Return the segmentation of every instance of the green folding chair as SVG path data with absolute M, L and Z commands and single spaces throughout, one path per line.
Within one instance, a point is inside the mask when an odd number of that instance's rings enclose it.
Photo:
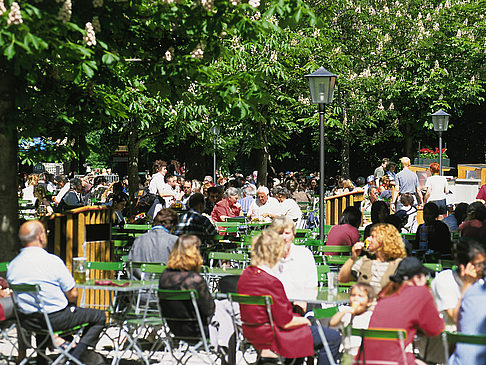
M 240 306 L 240 311 L 242 305 L 253 305 L 265 307 L 265 310 L 268 318 L 262 324 L 266 323 L 270 324 L 272 331 L 275 337 L 275 329 L 271 307 L 273 304 L 273 298 L 268 295 L 257 296 L 244 294 L 228 293 L 228 300 L 230 301 L 233 312 L 232 315 L 233 323 L 236 334 L 236 352 L 243 354 L 240 360 L 237 359 L 237 364 L 243 361 L 248 364 L 253 363 L 246 358 L 251 344 L 248 340 L 246 340 L 243 333 L 242 326 L 247 325 L 255 326 L 255 323 L 248 323 L 241 321 L 240 314 L 234 311 L 234 303 L 238 303 Z M 283 359 L 279 356 L 279 358 L 282 363 Z
M 444 331 L 441 335 L 442 340 L 444 349 L 445 359 L 449 359 L 449 345 L 460 343 L 470 344 L 471 345 L 486 346 L 486 335 L 482 334 L 480 335 L 476 335 L 459 333 L 455 333 Z
M 159 299 L 160 311 L 163 323 L 162 330 L 163 334 L 158 337 L 158 348 L 164 345 L 166 350 L 170 353 L 176 364 L 185 364 L 191 356 L 195 356 L 206 362 L 212 364 L 216 364 L 216 359 L 218 355 L 211 350 L 197 302 L 198 298 L 198 294 L 196 290 L 164 290 L 158 289 L 157 292 Z M 167 309 L 169 307 L 164 305 L 172 301 L 180 302 L 180 306 L 185 306 L 192 309 L 193 317 L 189 318 L 181 318 L 173 313 L 169 313 Z M 182 335 L 173 333 L 178 324 L 183 324 L 191 326 L 195 328 L 195 332 L 190 335 L 186 334 Z M 203 350 L 205 357 L 201 356 L 201 350 Z
M 327 265 L 318 265 L 316 266 L 317 270 L 317 279 L 319 287 L 324 287 L 327 282 L 327 273 L 329 273 L 331 271 L 329 266 Z
M 336 363 L 332 354 L 326 337 L 322 328 L 321 321 L 320 323 L 319 319 L 325 319 L 330 318 L 336 314 L 339 310 L 338 306 L 334 306 L 327 308 L 316 308 L 312 310 L 314 318 L 316 321 L 317 326 L 319 335 L 327 356 L 328 360 L 331 365 L 335 365 Z
M 348 327 L 344 330 L 347 336 L 358 336 L 362 338 L 360 349 L 357 360 L 364 365 L 368 362 L 368 364 L 377 364 L 376 360 L 371 359 L 367 357 L 364 348 L 365 342 L 367 339 L 372 340 L 393 340 L 398 341 L 401 349 L 402 357 L 401 361 L 398 361 L 398 359 L 389 359 L 392 360 L 396 360 L 398 364 L 407 364 L 407 358 L 405 350 L 405 340 L 407 336 L 406 330 L 402 329 L 386 329 L 372 328 L 364 329 Z
M 53 346 L 59 353 L 54 363 L 60 363 L 66 359 L 77 365 L 84 365 L 81 361 L 73 357 L 70 352 L 81 335 L 83 328 L 89 325 L 88 322 L 75 327 L 62 330 L 54 331 L 44 304 L 40 291 L 40 285 L 21 284 L 9 285 L 13 292 L 14 310 L 16 321 L 16 325 L 18 336 L 20 349 L 32 348 L 34 351 L 20 362 L 20 365 L 26 365 L 34 354 L 50 363 L 52 362 L 52 359 L 46 355 L 45 351 L 47 346 Z M 39 311 L 43 315 L 46 325 L 46 329 L 36 329 L 28 327 L 21 319 L 18 308 L 18 295 L 27 295 L 34 298 L 35 304 Z M 57 336 L 65 338 L 72 336 L 71 340 L 67 341 L 67 345 L 61 346 L 57 345 L 55 338 Z M 31 341 L 31 336 L 35 336 L 38 341 L 34 346 Z
M 442 271 L 442 265 L 439 263 L 424 263 L 423 266 L 427 268 L 432 270 L 437 273 Z

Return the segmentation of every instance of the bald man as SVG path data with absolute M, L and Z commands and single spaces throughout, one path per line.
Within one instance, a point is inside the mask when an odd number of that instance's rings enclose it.
M 64 263 L 60 258 L 46 251 L 47 239 L 45 228 L 39 221 L 32 220 L 25 223 L 20 227 L 19 238 L 24 247 L 9 265 L 7 273 L 7 279 L 12 284 L 40 284 L 43 301 L 54 331 L 72 328 L 83 323 L 91 324 L 86 327 L 78 345 L 72 350 L 71 354 L 79 359 L 82 353 L 89 347 L 95 347 L 106 320 L 104 312 L 94 309 L 80 308 L 75 305 L 78 295 L 74 279 Z M 19 307 L 21 314 L 21 320 L 28 326 L 35 329 L 46 329 L 46 324 L 44 318 L 33 297 L 28 294 L 24 293 L 18 296 Z

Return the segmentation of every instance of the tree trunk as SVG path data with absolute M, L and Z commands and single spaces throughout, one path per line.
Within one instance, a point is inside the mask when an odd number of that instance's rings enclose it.
M 138 157 L 139 153 L 140 141 L 138 137 L 138 128 L 134 128 L 129 130 L 128 137 L 128 171 L 129 193 L 129 198 L 130 216 L 136 215 L 135 197 L 139 187 L 138 166 Z
M 13 76 L 13 72 L 9 70 L 3 62 L 0 62 L 0 154 L 0 195 L 0 240 L 1 244 L 0 261 L 9 261 L 17 254 L 20 247 L 18 241 L 17 234 L 19 226 L 18 217 L 17 172 L 17 150 L 18 146 L 17 129 L 17 124 L 15 116 L 15 91 L 18 84 Z
M 257 187 L 260 186 L 267 186 L 267 182 L 268 162 L 268 152 L 267 154 L 263 148 L 261 149 L 257 149 L 253 151 L 255 151 L 256 163 L 256 168 L 255 168 L 258 172 L 257 183 Z
M 405 135 L 404 133 L 405 139 L 405 152 L 404 150 L 405 156 L 409 157 L 413 162 L 414 147 L 415 148 L 413 145 L 414 143 L 414 137 L 412 134 L 412 129 L 410 123 L 405 123 Z

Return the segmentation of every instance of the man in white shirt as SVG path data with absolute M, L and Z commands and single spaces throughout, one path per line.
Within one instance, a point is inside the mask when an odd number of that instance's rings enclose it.
M 270 220 L 271 215 L 278 215 L 280 207 L 278 200 L 272 197 L 269 197 L 269 192 L 268 187 L 260 186 L 257 191 L 257 198 L 251 205 L 248 212 L 248 217 L 252 219 L 257 218 L 257 219 Z

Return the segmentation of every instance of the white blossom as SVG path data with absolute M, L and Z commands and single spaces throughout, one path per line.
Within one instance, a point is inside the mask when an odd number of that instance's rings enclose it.
M 240 4 L 240 0 L 231 0 L 231 4 L 234 6 L 236 6 Z
M 249 5 L 255 8 L 258 8 L 260 5 L 260 0 L 249 0 Z
M 470 83 L 473 84 L 475 83 L 475 76 L 473 75 L 470 80 Z
M 439 25 L 436 21 L 433 26 L 433 30 L 436 32 L 440 31 L 439 30 Z
M 165 52 L 164 57 L 168 62 L 172 61 L 173 57 L 174 49 L 171 47 Z
M 103 5 L 103 0 L 93 0 L 92 3 L 94 8 L 102 7 Z
M 436 69 L 437 69 L 441 66 L 439 66 L 439 61 L 437 60 L 435 60 L 434 67 Z
M 444 3 L 444 8 L 450 8 L 451 6 L 451 2 L 450 0 L 446 0 L 445 5 Z
M 457 38 L 461 38 L 462 37 L 462 33 L 461 29 L 458 29 L 456 36 Z
M 270 60 L 273 62 L 277 62 L 278 57 L 276 52 L 274 51 L 271 52 Z
M 201 0 L 201 3 L 204 9 L 208 11 L 211 11 L 213 8 L 214 4 L 214 0 Z
M 72 13 L 72 4 L 71 0 L 65 0 L 62 7 L 59 11 L 57 17 L 57 19 L 63 23 L 68 23 L 66 22 L 70 21 Z
M 8 25 L 15 24 L 19 24 L 23 23 L 23 22 L 20 11 L 20 7 L 18 3 L 16 2 L 12 2 L 7 22 Z
M 387 14 L 389 14 L 389 8 L 385 5 L 383 9 L 383 12 Z
M 4 14 L 7 10 L 6 8 L 3 0 L 0 0 L 0 16 Z
M 84 43 L 88 46 L 95 46 L 96 44 L 96 37 L 95 32 L 93 28 L 93 26 L 89 21 L 87 24 L 86 22 L 85 29 L 86 33 L 83 38 L 83 43 Z
M 427 21 L 431 21 L 431 15 L 432 14 L 428 13 L 425 20 Z
M 98 16 L 94 16 L 92 20 L 92 23 L 94 31 L 97 33 L 101 32 L 101 25 Z
M 383 107 L 382 99 L 379 99 L 378 105 L 378 109 L 380 110 L 384 110 L 384 105 Z
M 468 25 L 468 18 L 466 18 L 463 23 L 463 24 L 466 28 Z
M 391 110 L 389 111 L 394 110 L 394 103 L 392 103 L 394 102 L 390 103 L 388 110 Z
M 360 13 L 362 12 L 361 7 L 362 6 L 358 5 L 355 10 L 355 12 L 359 14 Z
M 200 43 L 191 53 L 191 57 L 194 58 L 198 59 L 202 59 L 204 54 L 203 45 Z

